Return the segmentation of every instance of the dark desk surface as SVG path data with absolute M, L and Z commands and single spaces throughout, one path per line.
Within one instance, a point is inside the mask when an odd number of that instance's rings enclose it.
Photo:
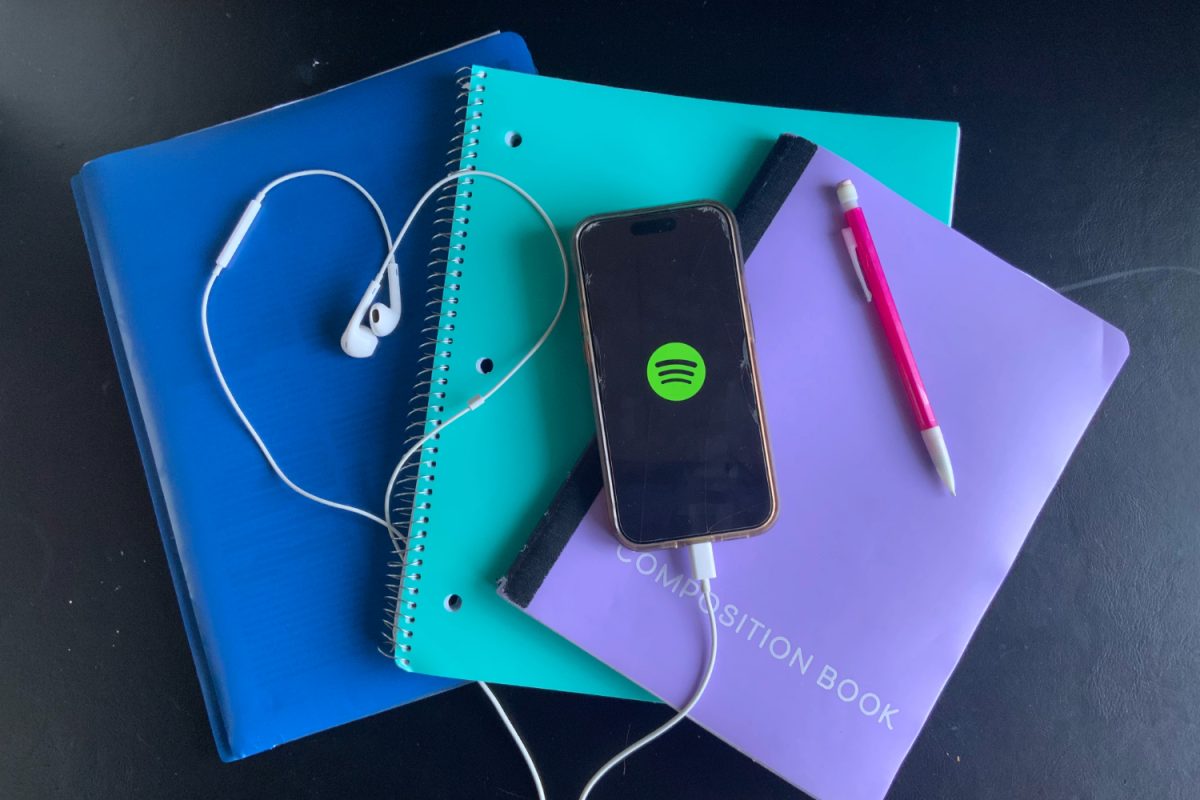
M 490 9 L 465 0 L 407 9 L 401 2 L 18 2 L 0 8 L 0 798 L 157 798 L 300 797 L 509 798 L 534 796 L 522 762 L 478 689 L 467 687 L 228 766 L 217 761 L 66 181 L 90 157 L 195 129 L 353 80 L 495 28 L 520 31 L 546 74 L 616 85 L 764 104 L 958 120 L 963 133 L 955 226 L 1055 288 L 1128 270 L 1200 267 L 1200 16 L 1193 2 L 1142 11 L 1137 4 L 952 2 L 887 4 L 851 13 L 840 3 L 789 3 L 751 12 L 749 3 L 557 3 L 537 11 L 518 1 Z M 1133 355 L 1073 460 L 894 785 L 891 798 L 1194 798 L 1200 769 L 1200 353 L 1200 273 L 1158 269 L 1069 293 L 1128 332 Z M 591 770 L 622 744 L 663 719 L 664 709 L 624 702 L 500 689 L 544 770 L 552 799 L 574 797 Z M 602 783 L 595 797 L 797 798 L 798 793 L 696 727 L 679 729 Z

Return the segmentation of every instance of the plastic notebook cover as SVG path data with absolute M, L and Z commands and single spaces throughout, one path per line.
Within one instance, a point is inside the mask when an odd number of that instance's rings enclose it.
M 379 654 L 380 610 L 390 549 L 382 530 L 337 511 L 319 508 L 293 494 L 274 476 L 228 407 L 208 364 L 199 330 L 199 296 L 218 249 L 249 198 L 268 181 L 286 172 L 314 166 L 341 170 L 364 183 L 396 225 L 427 186 L 445 173 L 445 141 L 453 129 L 457 71 L 480 59 L 531 72 L 532 59 L 518 34 L 491 34 L 337 89 L 187 135 L 96 159 L 72 183 L 125 395 L 218 753 L 228 761 L 458 685 L 457 681 L 406 674 Z M 378 396 L 408 397 L 422 316 L 411 312 L 370 361 L 348 359 L 337 339 L 383 251 L 378 223 L 358 194 L 330 180 L 305 179 L 273 191 L 245 243 L 214 293 L 211 314 L 214 341 L 236 395 L 286 470 L 307 488 L 372 509 L 379 504 L 383 479 L 398 456 L 404 416 L 378 404 Z M 418 222 L 401 257 L 406 310 L 419 309 L 424 299 L 429 225 Z

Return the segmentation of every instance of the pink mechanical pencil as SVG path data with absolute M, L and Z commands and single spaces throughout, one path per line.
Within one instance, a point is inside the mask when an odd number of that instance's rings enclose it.
M 955 482 L 950 458 L 941 429 L 936 419 L 920 375 L 897 309 L 888 285 L 863 212 L 859 206 L 857 191 L 850 180 L 845 180 L 837 185 L 837 196 L 843 210 L 847 227 L 842 232 L 867 300 L 874 305 L 927 450 L 939 476 L 951 493 L 955 495 Z

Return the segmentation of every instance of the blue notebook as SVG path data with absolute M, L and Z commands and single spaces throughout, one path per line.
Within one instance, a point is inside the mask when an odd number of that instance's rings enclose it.
M 358 179 L 380 201 L 394 232 L 423 190 L 447 172 L 445 151 L 455 124 L 456 70 L 477 62 L 532 73 L 532 59 L 519 35 L 500 32 L 323 94 L 192 134 L 96 159 L 83 167 L 73 187 L 133 424 L 218 750 L 224 761 L 237 758 L 458 685 L 454 681 L 405 673 L 377 652 L 390 548 L 385 531 L 369 522 L 304 501 L 280 483 L 228 408 L 204 353 L 199 322 L 200 296 L 218 250 L 247 202 L 270 178 L 305 167 L 338 170 Z M 429 236 L 411 235 L 399 257 L 406 317 L 370 360 L 350 360 L 339 349 L 339 335 L 384 253 L 377 220 L 361 196 L 338 181 L 310 178 L 290 183 L 271 193 L 249 236 L 214 291 L 209 313 L 215 346 L 233 390 L 286 472 L 301 485 L 326 497 L 373 509 L 381 504 L 385 478 L 402 452 L 428 282 Z M 436 217 L 431 209 L 424 225 L 432 237 Z

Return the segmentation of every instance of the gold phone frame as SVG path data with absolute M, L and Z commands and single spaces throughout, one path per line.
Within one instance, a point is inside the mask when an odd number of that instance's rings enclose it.
M 723 203 L 710 200 L 697 200 L 666 205 L 593 215 L 579 222 L 572 234 L 571 240 L 578 290 L 584 353 L 588 371 L 608 510 L 616 538 L 629 550 L 644 551 L 749 537 L 764 532 L 774 524 L 778 515 L 778 495 L 769 435 L 759 380 L 753 324 L 745 292 L 743 270 L 744 263 L 736 217 Z M 581 260 L 580 239 L 585 230 L 594 223 L 667 213 L 698 207 L 712 207 L 724 216 L 731 232 L 737 282 L 755 398 L 759 412 L 759 433 L 766 469 L 771 507 L 770 513 L 763 523 L 755 527 L 709 535 L 700 534 L 673 540 L 646 544 L 631 541 L 621 529 L 613 486 L 607 434 L 601 410 L 598 378 L 592 353 L 592 332 Z

